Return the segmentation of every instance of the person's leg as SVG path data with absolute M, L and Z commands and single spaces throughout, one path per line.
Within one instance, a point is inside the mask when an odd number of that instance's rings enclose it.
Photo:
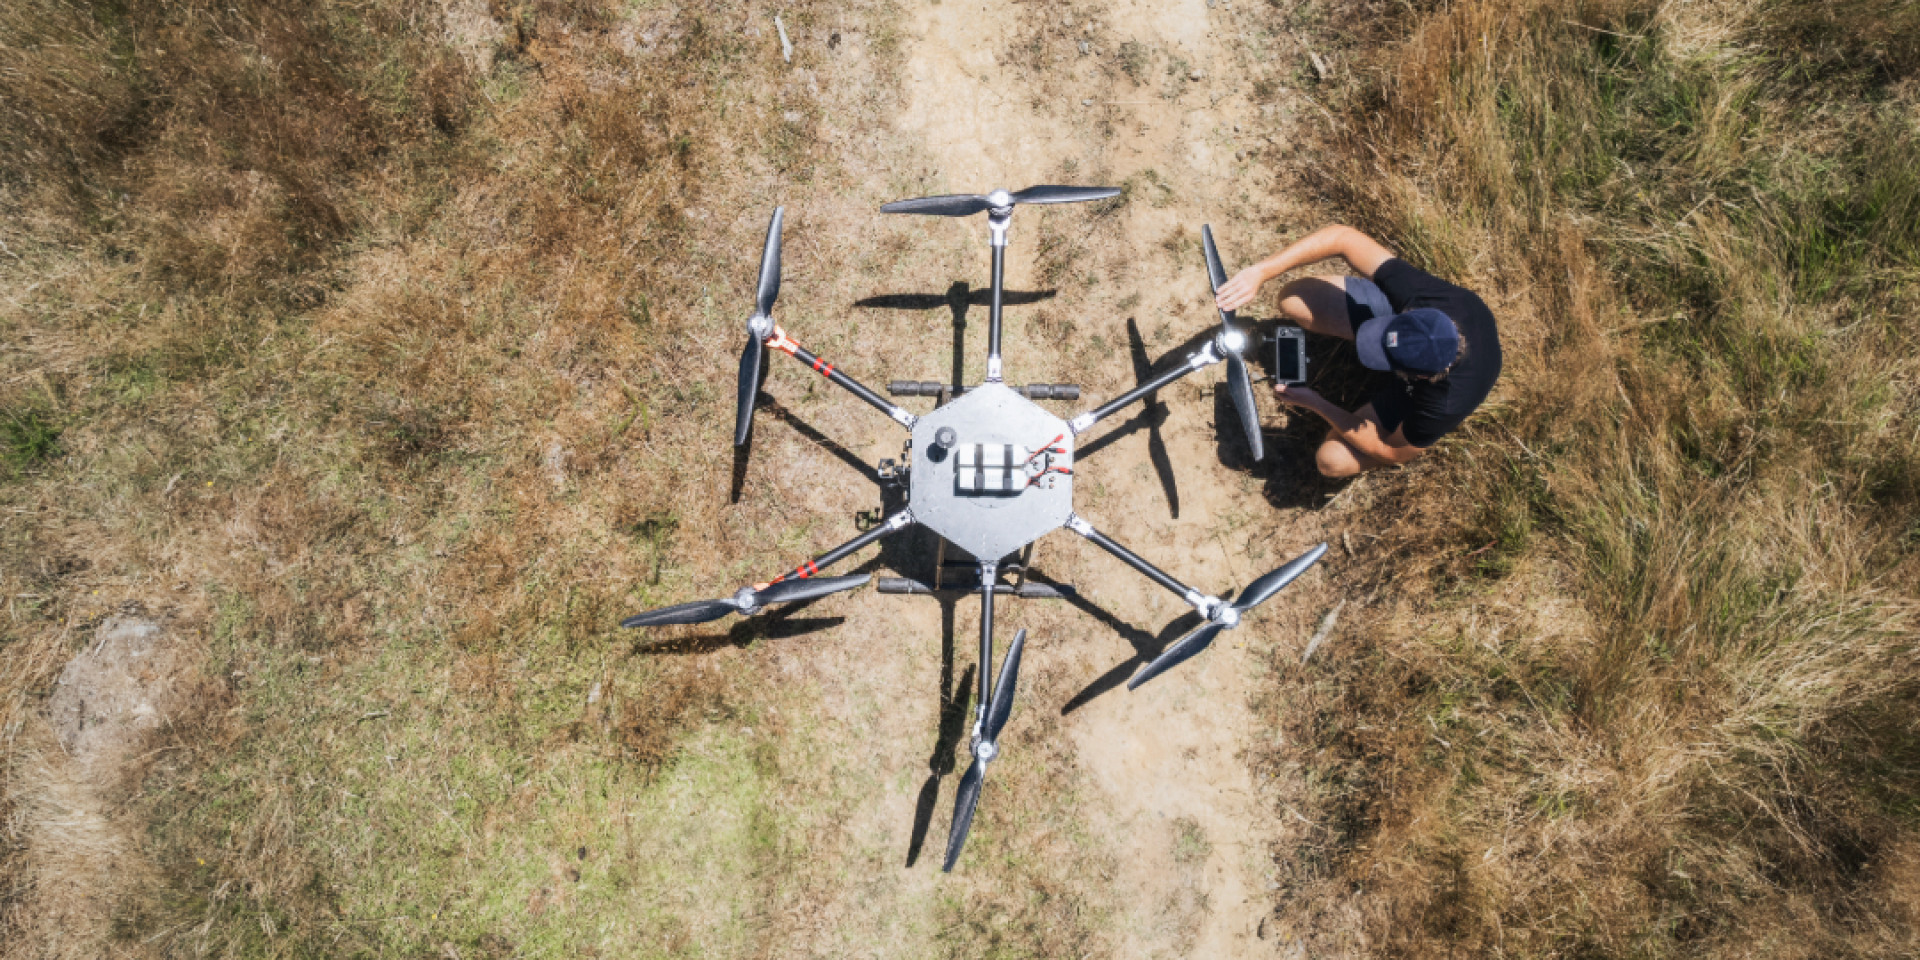
M 1334 431 L 1330 430 L 1316 452 L 1316 467 L 1323 476 L 1336 479 L 1353 477 L 1366 470 L 1383 468 L 1387 465 L 1366 455 L 1343 440 Z M 1380 420 L 1372 405 L 1368 403 L 1354 413 L 1379 425 Z
M 1350 315 L 1346 284 L 1349 278 L 1341 276 L 1297 278 L 1285 284 L 1279 292 L 1279 308 L 1284 317 L 1310 332 L 1350 340 L 1354 338 L 1354 321 Z

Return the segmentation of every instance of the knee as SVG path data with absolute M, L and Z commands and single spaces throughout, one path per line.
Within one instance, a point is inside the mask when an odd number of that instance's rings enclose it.
M 1278 307 L 1283 316 L 1297 323 L 1309 323 L 1315 318 L 1307 297 L 1311 290 L 1310 284 L 1315 281 L 1308 278 L 1297 278 L 1284 284 L 1278 292 Z
M 1353 451 L 1343 441 L 1329 440 L 1320 445 L 1316 453 L 1316 468 L 1325 477 L 1337 479 L 1355 476 L 1362 471 L 1363 466 Z

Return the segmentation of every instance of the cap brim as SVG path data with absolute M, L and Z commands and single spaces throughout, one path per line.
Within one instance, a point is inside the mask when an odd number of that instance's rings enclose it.
M 1391 314 L 1369 318 L 1355 331 L 1355 343 L 1358 356 L 1363 366 L 1376 371 L 1392 371 L 1392 366 L 1386 353 L 1384 342 L 1388 327 L 1396 315 Z

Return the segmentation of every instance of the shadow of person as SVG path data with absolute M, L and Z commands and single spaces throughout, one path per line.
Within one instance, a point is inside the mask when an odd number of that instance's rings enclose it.
M 1263 476 L 1263 495 L 1272 507 L 1284 509 L 1317 509 L 1352 481 L 1327 478 L 1319 473 L 1315 460 L 1319 446 L 1327 437 L 1329 424 L 1310 411 L 1281 403 L 1272 395 L 1273 383 L 1270 379 L 1255 386 L 1264 395 L 1260 401 L 1285 413 L 1285 424 L 1265 431 L 1268 453 Z M 1354 410 L 1366 404 L 1383 376 L 1360 365 L 1350 343 L 1335 338 L 1309 335 L 1307 339 L 1309 386 L 1342 409 Z M 1231 400 L 1223 392 L 1216 398 L 1216 408 L 1231 411 Z M 1261 362 L 1270 370 L 1273 359 L 1270 345 L 1262 349 Z M 1271 330 L 1277 323 L 1267 323 L 1263 329 Z

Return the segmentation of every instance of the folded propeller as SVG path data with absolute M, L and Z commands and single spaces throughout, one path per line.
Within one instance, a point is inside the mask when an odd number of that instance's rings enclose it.
M 742 587 L 733 597 L 684 603 L 642 613 L 623 620 L 620 625 L 627 628 L 711 622 L 732 613 L 751 616 L 771 604 L 796 602 L 814 599 L 864 585 L 870 578 L 869 573 L 836 577 L 787 579 L 756 587 Z
M 764 248 L 757 290 L 755 312 L 747 321 L 748 342 L 740 360 L 735 445 L 746 445 L 750 433 L 761 372 L 764 364 L 767 338 L 775 332 L 775 326 L 771 313 L 779 293 L 781 274 L 781 237 L 784 207 L 777 207 L 769 226 Z
M 1172 644 L 1128 682 L 1127 687 L 1132 690 L 1206 649 L 1218 634 L 1239 624 L 1243 615 L 1273 596 L 1315 564 L 1328 550 L 1327 544 L 1322 543 L 1279 568 L 1257 579 L 1233 602 L 1220 601 L 1210 612 L 1208 621 Z
M 956 864 L 966 842 L 983 783 L 986 766 L 999 755 L 997 741 L 1010 713 L 1026 631 L 1018 631 L 1004 659 L 982 726 L 977 732 L 972 749 L 974 760 L 961 779 L 956 796 L 953 819 L 943 871 L 950 872 Z
M 1251 382 L 1243 355 L 1250 342 L 1248 336 L 1235 326 L 1235 311 L 1219 310 L 1222 322 L 1214 343 L 1227 364 L 1227 381 L 1230 398 L 1247 437 L 1248 444 L 1256 461 L 1263 459 L 1263 441 Z M 1211 286 L 1216 295 L 1228 278 L 1216 248 L 1209 225 L 1203 225 L 1203 245 Z

